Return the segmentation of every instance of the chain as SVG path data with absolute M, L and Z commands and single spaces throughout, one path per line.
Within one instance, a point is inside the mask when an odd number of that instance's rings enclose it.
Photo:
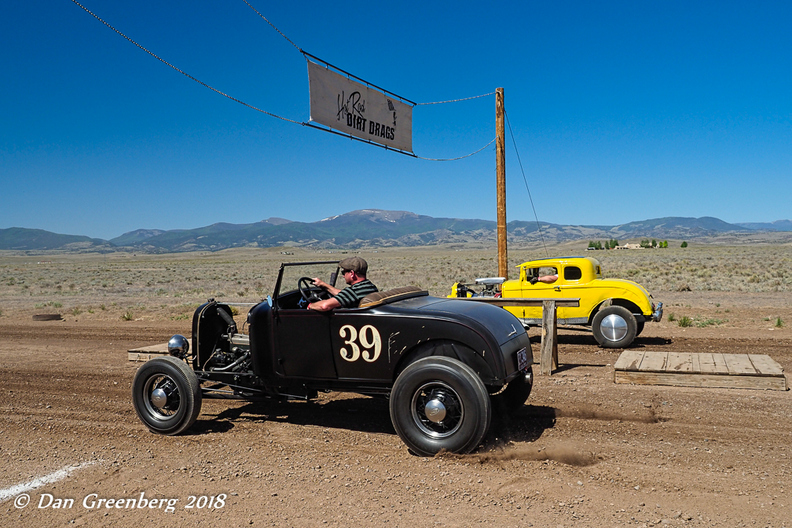
M 242 105 L 272 117 L 296 124 L 305 125 L 305 123 L 286 118 L 258 108 L 242 101 L 219 90 L 189 74 L 163 59 L 123 33 L 81 4 L 76 0 L 71 1 L 109 28 L 139 48 L 169 67 L 201 85 L 229 99 Z
M 261 13 L 252 6 L 247 0 L 242 0 L 246 4 L 264 20 L 274 29 L 285 39 L 291 44 L 299 51 L 302 53 L 304 53 L 302 49 L 298 46 L 291 40 L 273 24 Z
M 164 64 L 188 78 L 220 95 L 251 109 L 278 119 L 303 126 L 311 126 L 311 127 L 345 136 L 345 134 L 304 122 L 294 120 L 272 113 L 249 104 L 219 90 L 189 74 L 157 55 L 117 29 L 76 0 L 72 0 L 73 3 L 107 27 L 140 49 Z M 430 158 L 383 146 L 387 150 L 398 152 L 419 159 L 430 161 L 457 161 L 475 155 L 490 146 L 497 138 L 493 138 L 490 142 L 474 152 L 463 156 L 452 158 Z M 305 55 L 304 51 L 300 48 L 251 5 L 247 0 L 242 0 L 255 12 L 299 51 Z M 465 98 L 445 101 L 422 103 L 413 103 L 417 105 L 439 104 L 464 101 L 492 95 L 496 92 Z M 377 146 L 381 145 L 365 140 L 361 141 Z M 347 136 L 353 139 L 359 139 L 352 136 Z
M 433 102 L 420 103 L 416 103 L 416 105 L 424 105 L 441 104 L 457 102 L 465 101 L 489 96 L 494 94 L 497 92 L 493 92 L 485 94 L 470 97 L 457 99 L 453 100 Z
M 430 161 L 453 161 L 460 160 L 465 158 L 470 157 L 480 152 L 485 149 L 493 143 L 498 138 L 493 138 L 491 141 L 479 149 L 469 154 L 462 156 L 454 158 L 430 158 L 418 156 L 414 156 L 419 159 Z

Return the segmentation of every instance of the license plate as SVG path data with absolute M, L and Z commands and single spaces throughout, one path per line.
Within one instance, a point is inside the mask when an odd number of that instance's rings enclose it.
M 527 352 L 525 348 L 518 350 L 517 354 L 518 370 L 523 371 L 527 370 L 528 366 Z

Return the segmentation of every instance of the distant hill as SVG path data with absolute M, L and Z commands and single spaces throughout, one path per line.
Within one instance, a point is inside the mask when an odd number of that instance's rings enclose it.
M 152 237 L 165 233 L 165 230 L 153 229 L 138 229 L 124 234 L 109 241 L 111 243 L 117 246 L 125 246 L 138 244 Z
M 770 223 L 742 223 L 736 224 L 747 229 L 766 231 L 792 231 L 792 220 L 778 220 Z
M 99 239 L 92 238 L 85 236 L 58 234 L 43 230 L 13 227 L 5 229 L 0 229 L 0 249 L 11 250 L 78 250 L 103 248 L 109 246 L 109 242 Z
M 496 222 L 486 220 L 430 217 L 409 212 L 366 209 L 359 210 L 309 223 L 273 218 L 250 224 L 218 223 L 199 228 L 175 230 L 141 229 L 129 232 L 108 241 L 81 236 L 56 234 L 41 230 L 20 228 L 0 229 L 0 250 L 19 250 L 109 251 L 119 249 L 147 252 L 179 252 L 203 250 L 215 251 L 230 248 L 245 247 L 305 246 L 319 248 L 343 248 L 413 246 L 445 244 L 496 243 Z M 541 241 L 554 243 L 578 240 L 594 240 L 613 239 L 621 240 L 646 238 L 688 240 L 766 232 L 792 231 L 792 222 L 785 220 L 764 224 L 730 224 L 716 218 L 667 217 L 633 222 L 615 226 L 560 225 L 545 222 L 511 221 L 507 226 L 510 244 L 527 244 Z
M 750 229 L 737 225 L 727 223 L 719 219 L 711 217 L 692 218 L 682 217 L 667 217 L 628 223 L 614 228 L 617 232 L 621 232 L 630 237 L 649 237 L 683 239 L 688 239 L 706 236 L 711 236 L 721 233 L 745 231 Z

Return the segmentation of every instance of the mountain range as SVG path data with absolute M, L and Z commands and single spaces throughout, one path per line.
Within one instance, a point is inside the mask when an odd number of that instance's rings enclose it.
M 155 253 L 218 250 L 240 247 L 287 247 L 342 248 L 420 246 L 444 244 L 495 244 L 497 222 L 485 220 L 430 217 L 409 212 L 368 209 L 355 211 L 314 222 L 298 222 L 280 218 L 271 218 L 251 224 L 218 223 L 199 228 L 174 230 L 138 229 L 109 240 L 76 235 L 58 234 L 43 230 L 14 227 L 0 230 L 0 250 L 40 251 L 45 250 L 80 251 L 103 251 L 130 250 Z M 762 233 L 792 232 L 792 220 L 780 220 L 769 223 L 748 223 L 730 224 L 716 218 L 665 217 L 612 226 L 565 225 L 515 220 L 507 224 L 509 244 L 528 244 L 540 241 L 555 243 L 577 240 L 593 240 L 614 239 L 624 242 L 631 239 L 691 240 L 727 236 L 749 236 Z

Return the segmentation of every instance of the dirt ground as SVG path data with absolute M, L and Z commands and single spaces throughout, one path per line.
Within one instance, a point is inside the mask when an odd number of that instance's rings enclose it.
M 62 321 L 33 321 L 31 311 L 6 311 L 0 318 L 0 523 L 4 526 L 235 526 L 537 526 L 792 526 L 792 392 L 733 389 L 703 389 L 613 384 L 613 366 L 620 352 L 599 349 L 590 334 L 562 329 L 559 340 L 560 369 L 551 376 L 539 376 L 526 406 L 515 417 L 495 420 L 483 446 L 471 455 L 422 458 L 410 454 L 391 427 L 386 401 L 349 394 L 326 393 L 315 402 L 263 403 L 205 400 L 197 422 L 186 436 L 166 437 L 149 433 L 136 417 L 131 402 L 131 382 L 138 364 L 127 361 L 127 349 L 163 342 L 175 332 L 189 334 L 189 320 L 135 321 L 80 319 L 66 315 Z M 651 350 L 768 354 L 790 372 L 792 368 L 792 306 L 786 293 L 750 294 L 655 292 L 655 298 L 667 302 L 664 321 L 648 325 L 633 347 Z M 64 469 L 72 468 L 65 477 L 29 490 L 13 487 Z M 684 329 L 676 322 L 686 314 L 699 324 Z M 532 330 L 535 357 L 538 361 L 538 331 Z

